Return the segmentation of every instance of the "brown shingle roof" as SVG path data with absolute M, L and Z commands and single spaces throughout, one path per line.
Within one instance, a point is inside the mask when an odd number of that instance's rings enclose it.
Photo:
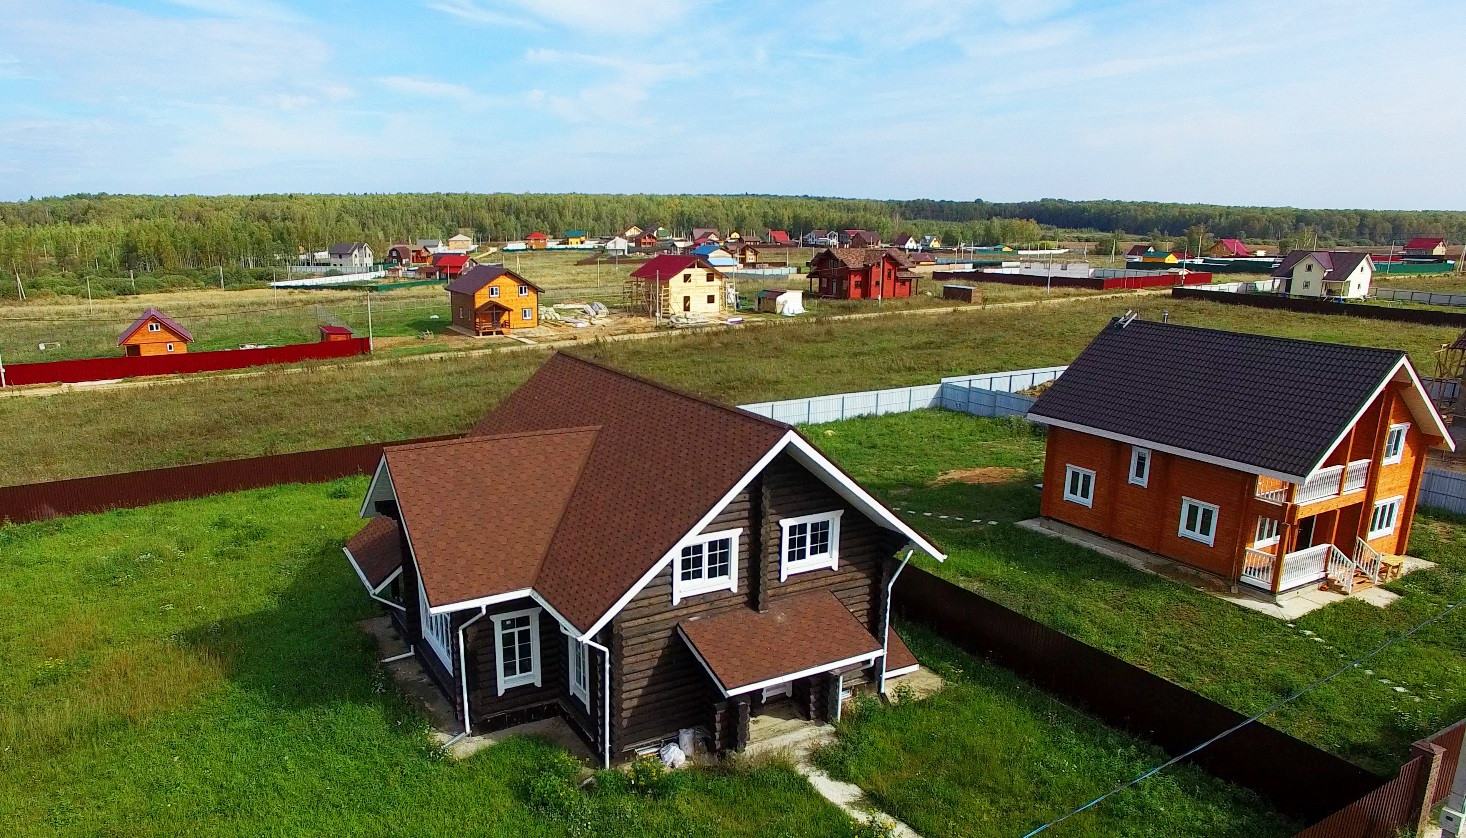
M 902 670 L 919 664 L 917 659 L 894 628 L 887 628 L 887 650 L 886 671 L 890 672 Z
M 532 587 L 549 553 L 551 542 L 597 437 L 596 427 L 575 428 L 481 436 L 387 448 L 384 456 L 430 605 L 439 606 Z
M 829 254 L 839 261 L 845 267 L 856 270 L 863 269 L 880 261 L 888 255 L 901 267 L 910 267 L 911 263 L 906 254 L 899 250 L 888 248 L 828 248 L 820 254 L 816 254 L 816 259 L 825 254 Z
M 501 264 L 478 264 L 461 273 L 445 287 L 447 291 L 458 293 L 473 294 L 500 277 L 508 275 L 520 284 L 526 285 L 542 293 L 544 289 Z
M 345 548 L 368 588 L 375 593 L 402 565 L 401 545 L 398 522 L 386 516 L 373 518 L 354 536 L 346 543 Z
M 588 425 L 600 427 L 581 476 L 563 507 L 567 524 L 555 531 L 533 587 L 580 630 L 587 630 L 726 495 L 791 428 L 780 423 L 622 373 L 587 360 L 557 353 L 470 432 L 469 440 L 486 435 L 533 432 Z M 490 482 L 478 490 L 495 498 L 505 493 L 499 485 Z M 416 518 L 405 509 L 415 550 L 417 546 Z
M 679 622 L 678 627 L 683 638 L 718 682 L 724 693 L 731 695 L 795 673 L 827 667 L 861 656 L 873 656 L 881 652 L 881 645 L 832 592 L 824 590 L 770 599 L 764 613 L 741 607 Z

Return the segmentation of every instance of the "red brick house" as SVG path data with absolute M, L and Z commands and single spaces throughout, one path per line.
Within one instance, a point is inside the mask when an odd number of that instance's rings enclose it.
M 396 629 L 456 710 L 467 734 L 560 715 L 609 763 L 693 729 L 714 753 L 742 748 L 751 715 L 791 710 L 810 720 L 835 720 L 852 690 L 881 690 L 886 680 L 917 669 L 916 659 L 889 627 L 889 586 L 914 549 L 943 560 L 943 554 L 820 453 L 795 428 L 558 353 L 462 439 L 387 448 L 360 511 L 370 522 L 345 545 L 346 557 L 369 593 L 389 609 Z
M 915 296 L 919 280 L 906 253 L 893 249 L 857 248 L 828 248 L 815 256 L 810 263 L 809 275 L 811 286 L 810 292 L 826 298 L 841 299 L 885 299 Z
M 1028 418 L 1049 427 L 1041 515 L 1157 554 L 1274 595 L 1329 581 L 1347 591 L 1372 582 L 1406 549 L 1428 448 L 1454 446 L 1408 358 L 1402 351 L 1318 343 L 1127 319 L 1108 325 L 1032 408 Z

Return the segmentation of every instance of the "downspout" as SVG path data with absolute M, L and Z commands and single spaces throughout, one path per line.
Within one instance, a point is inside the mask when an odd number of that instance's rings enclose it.
M 591 639 L 587 636 L 582 636 L 579 641 L 601 652 L 604 660 L 603 673 L 603 736 L 602 751 L 603 767 L 608 769 L 611 765 L 611 746 L 610 741 L 611 733 L 610 697 L 611 657 L 608 648 Z
M 466 666 L 466 651 L 464 639 L 464 630 L 487 614 L 487 605 L 480 607 L 480 613 L 462 624 L 458 629 L 459 665 L 463 707 L 463 716 L 464 728 L 462 732 L 443 745 L 445 749 L 471 734 L 470 712 Z
M 892 594 L 895 582 L 910 560 L 914 550 L 909 550 L 887 584 L 887 595 L 884 613 L 884 623 L 881 641 L 883 650 L 878 681 L 878 695 L 884 695 L 888 659 L 890 628 L 890 617 L 892 606 Z

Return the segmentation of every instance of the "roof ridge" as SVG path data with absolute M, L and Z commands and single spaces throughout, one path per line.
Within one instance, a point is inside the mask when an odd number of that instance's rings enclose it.
M 489 435 L 472 435 L 466 434 L 450 439 L 395 445 L 387 444 L 383 451 L 399 451 L 424 449 L 473 442 L 495 441 L 538 436 L 551 436 L 590 431 L 597 432 L 601 431 L 602 425 L 592 425 L 561 428 L 546 429 Z
M 1327 347 L 1334 350 L 1365 351 L 1391 354 L 1395 356 L 1404 356 L 1408 358 L 1408 354 L 1403 350 L 1391 348 L 1364 346 L 1325 341 L 1286 337 L 1187 324 L 1171 323 L 1141 319 L 1136 319 L 1133 323 L 1177 329 L 1208 332 L 1251 339 L 1272 341 L 1293 344 L 1302 344 Z M 1112 318 L 1112 325 L 1120 318 Z
M 615 368 L 599 361 L 561 350 L 557 350 L 551 357 L 562 356 L 630 380 L 644 384 L 674 395 L 689 399 L 733 414 L 744 419 L 754 420 L 783 430 L 795 430 L 792 425 L 746 411 L 711 398 L 662 383 L 649 378 Z

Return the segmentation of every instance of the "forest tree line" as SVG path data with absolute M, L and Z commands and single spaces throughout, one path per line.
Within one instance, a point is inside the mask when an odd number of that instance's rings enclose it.
M 1047 200 L 1009 203 L 922 200 L 894 201 L 765 196 L 502 194 L 300 195 L 246 196 L 139 196 L 83 195 L 0 203 L 0 269 L 29 277 L 57 271 L 106 275 L 177 272 L 207 268 L 266 269 L 294 261 L 300 250 L 320 250 L 337 241 L 366 241 L 379 254 L 394 242 L 469 232 L 481 241 L 513 240 L 537 230 L 556 236 L 571 228 L 607 235 L 636 224 L 685 232 L 697 227 L 750 231 L 785 229 L 795 236 L 812 229 L 872 228 L 888 238 L 904 232 L 939 235 L 947 243 L 1026 245 L 1059 238 L 1111 243 L 1121 239 L 1174 243 L 1226 236 L 1287 245 L 1390 245 L 1418 235 L 1438 235 L 1456 242 L 1466 238 L 1466 213 L 1443 211 L 1320 210 L 1110 201 Z

